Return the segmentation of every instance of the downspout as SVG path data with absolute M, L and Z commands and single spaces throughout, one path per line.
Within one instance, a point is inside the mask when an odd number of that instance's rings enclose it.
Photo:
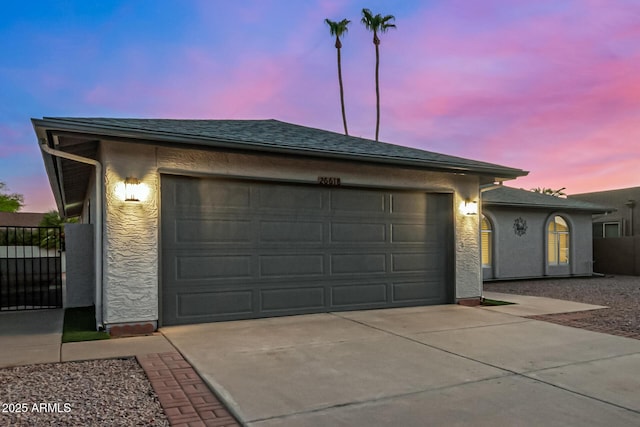
M 82 163 L 91 165 L 95 167 L 95 186 L 96 194 L 95 219 L 96 233 L 94 241 L 95 273 L 95 287 L 96 325 L 99 331 L 104 329 L 103 320 L 103 306 L 102 302 L 103 298 L 102 273 L 102 195 L 102 164 L 96 160 L 76 155 L 55 149 L 51 148 L 45 143 L 41 142 L 40 146 L 42 151 L 52 156 L 58 157 Z

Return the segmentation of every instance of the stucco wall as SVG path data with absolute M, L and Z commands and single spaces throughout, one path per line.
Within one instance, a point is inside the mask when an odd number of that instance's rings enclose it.
M 530 278 L 552 276 L 587 275 L 592 273 L 591 215 L 582 213 L 568 213 L 539 209 L 488 207 L 482 210 L 492 224 L 493 230 L 493 252 L 492 267 L 493 279 Z M 547 266 L 547 242 L 546 238 L 548 223 L 554 215 L 560 215 L 568 221 L 570 229 L 570 262 L 568 266 Z M 523 235 L 516 233 L 514 227 L 515 220 L 526 222 L 526 231 Z
M 410 188 L 454 193 L 455 233 L 456 298 L 471 298 L 480 296 L 482 283 L 480 266 L 479 233 L 479 217 L 461 215 L 458 208 L 465 199 L 478 200 L 478 178 L 474 176 L 428 172 L 406 169 L 361 165 L 340 161 L 313 160 L 281 156 L 271 156 L 181 149 L 111 141 L 102 144 L 101 153 L 105 170 L 105 256 L 104 260 L 105 306 L 105 323 L 152 321 L 158 319 L 158 238 L 160 190 L 160 173 L 192 175 L 219 175 L 316 183 L 318 176 L 340 176 L 343 185 Z M 149 190 L 149 198 L 138 203 L 124 202 L 116 194 L 117 186 L 128 176 L 139 177 Z
M 135 144 L 110 143 L 102 145 L 101 150 L 105 179 L 105 190 L 103 258 L 103 288 L 104 324 L 127 322 L 153 321 L 158 319 L 158 228 L 159 186 L 154 147 L 149 145 Z M 140 202 L 124 202 L 117 192 L 127 176 L 138 177 L 150 190 L 147 199 Z

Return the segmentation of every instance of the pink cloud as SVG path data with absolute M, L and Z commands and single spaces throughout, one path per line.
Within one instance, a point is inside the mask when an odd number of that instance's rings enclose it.
M 585 191 L 584 185 L 639 185 L 640 181 L 625 169 L 640 160 L 640 152 L 637 147 L 640 111 L 637 107 L 640 96 L 640 56 L 633 42 L 639 34 L 640 26 L 628 16 L 640 15 L 640 6 L 629 4 L 630 10 L 622 11 L 604 2 L 591 2 L 586 6 L 507 21 L 490 30 L 469 34 L 462 22 L 449 19 L 430 21 L 428 10 L 409 24 L 416 42 L 408 47 L 419 66 L 408 73 L 389 95 L 391 99 L 387 111 L 393 118 L 394 128 L 411 141 L 410 145 L 478 158 L 531 170 L 531 177 L 519 181 L 535 184 L 531 180 L 553 181 Z M 399 59 L 394 67 L 396 74 L 411 63 Z M 455 13 L 456 2 L 447 13 Z
M 589 0 L 524 2 L 516 7 L 512 1 L 490 0 L 481 2 L 449 1 L 430 3 L 411 15 L 398 17 L 398 30 L 381 36 L 382 140 L 531 170 L 531 176 L 519 181 L 535 186 L 581 188 L 585 185 L 640 184 L 629 172 L 640 158 L 637 146 L 640 117 L 640 54 L 638 50 L 640 3 Z M 351 7 L 331 0 L 296 6 L 299 18 L 277 28 L 277 36 L 261 37 L 271 2 L 263 2 L 236 15 L 240 23 L 225 33 L 226 44 L 211 46 L 207 43 L 219 35 L 212 30 L 196 42 L 173 45 L 160 60 L 141 45 L 130 44 L 82 91 L 80 108 L 138 116 L 186 118 L 275 118 L 342 132 L 333 42 L 321 19 L 347 17 L 353 21 L 352 29 L 344 40 L 343 57 L 347 116 L 351 135 L 373 137 L 375 124 L 374 51 L 369 35 L 361 26 Z M 229 5 L 219 7 L 205 1 L 199 3 L 202 17 L 192 31 L 200 30 L 208 18 L 226 16 Z M 50 86 L 67 84 L 54 77 Z

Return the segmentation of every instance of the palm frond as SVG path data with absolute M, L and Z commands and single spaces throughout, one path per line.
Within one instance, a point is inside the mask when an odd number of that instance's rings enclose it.
M 365 27 L 369 30 L 373 30 L 374 28 L 373 24 L 374 18 L 373 14 L 372 13 L 369 9 L 365 8 L 362 9 L 362 14 L 361 23 L 365 25 Z
M 391 22 L 391 21 L 395 21 L 395 16 L 391 15 L 386 15 L 380 19 L 380 24 L 379 28 L 380 32 L 384 33 L 385 32 L 389 29 L 395 29 L 396 25 L 392 23 Z
M 330 34 L 339 37 L 347 33 L 348 31 L 348 25 L 351 21 L 347 19 L 343 19 L 340 21 L 333 21 L 327 18 L 324 22 L 329 26 Z

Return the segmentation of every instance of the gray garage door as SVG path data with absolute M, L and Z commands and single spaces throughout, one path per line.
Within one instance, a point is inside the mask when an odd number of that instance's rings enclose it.
M 446 194 L 362 189 L 234 180 L 189 178 L 166 175 L 162 177 L 162 269 L 161 322 L 166 325 L 264 317 L 306 313 L 447 303 L 452 301 L 452 197 Z

